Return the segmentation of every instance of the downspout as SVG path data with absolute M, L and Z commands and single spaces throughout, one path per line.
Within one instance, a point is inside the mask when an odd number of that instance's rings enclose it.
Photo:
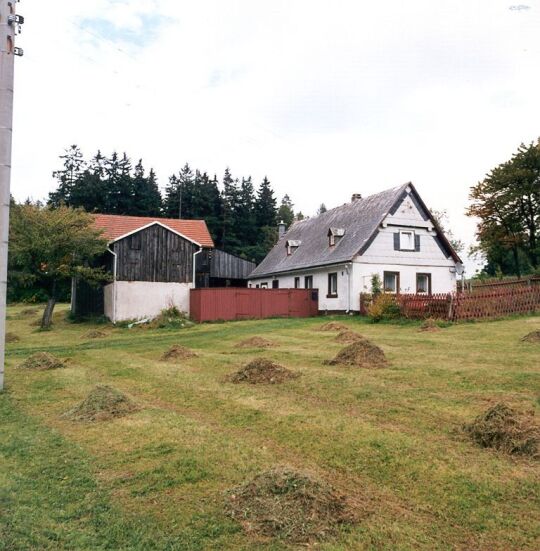
M 347 308 L 346 313 L 349 314 L 351 310 L 351 276 L 352 264 L 348 264 L 345 268 L 347 275 L 347 298 L 348 296 L 347 304 Z
M 117 254 L 109 247 L 107 247 L 108 252 L 110 252 L 113 256 L 113 302 L 112 323 L 116 325 L 116 289 L 117 267 Z

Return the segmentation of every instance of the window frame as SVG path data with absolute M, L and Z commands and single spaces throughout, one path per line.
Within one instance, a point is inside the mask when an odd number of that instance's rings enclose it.
M 272 289 L 279 289 L 279 279 L 274 279 L 272 282 Z
M 400 272 L 390 271 L 384 271 L 383 274 L 383 292 L 389 294 L 399 294 L 400 292 Z M 395 279 L 395 285 L 396 289 L 395 291 L 391 291 L 387 290 L 385 283 L 387 275 L 389 276 L 393 276 Z
M 416 294 L 420 294 L 430 296 L 432 295 L 432 275 L 431 273 L 427 273 L 421 272 L 423 273 L 417 273 L 416 276 Z M 427 279 L 427 291 L 423 292 L 419 291 L 419 277 L 426 277 Z
M 260 287 L 262 289 L 268 289 L 268 282 L 261 282 Z
M 402 251 L 415 251 L 416 247 L 416 239 L 415 235 L 416 235 L 414 230 L 400 230 L 399 235 L 400 235 L 399 244 L 399 250 Z M 406 234 L 411 236 L 410 242 L 411 246 L 407 247 L 403 247 L 403 241 L 402 236 Z
M 328 289 L 327 298 L 338 298 L 338 273 L 336 272 L 330 272 L 332 273 L 328 273 Z M 335 289 L 333 289 L 334 285 L 333 284 L 335 281 Z
M 300 276 L 296 276 L 295 278 L 294 276 L 294 287 L 295 289 L 299 289 L 300 287 Z
M 311 275 L 307 275 L 309 276 L 304 276 L 304 288 L 307 289 L 313 289 L 313 276 Z M 309 281 L 309 286 L 308 284 Z

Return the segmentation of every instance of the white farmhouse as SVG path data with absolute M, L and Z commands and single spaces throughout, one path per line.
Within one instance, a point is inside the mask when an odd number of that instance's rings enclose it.
M 456 277 L 463 272 L 462 262 L 456 253 L 412 184 L 410 183 L 364 198 L 355 194 L 351 202 L 315 217 L 294 223 L 286 233 L 282 227 L 279 241 L 262 262 L 249 276 L 249 286 L 263 288 L 313 288 L 319 290 L 319 310 L 332 312 L 358 311 L 360 292 L 370 292 L 372 276 L 376 273 L 380 276 L 385 292 L 430 294 L 451 292 L 456 290 Z

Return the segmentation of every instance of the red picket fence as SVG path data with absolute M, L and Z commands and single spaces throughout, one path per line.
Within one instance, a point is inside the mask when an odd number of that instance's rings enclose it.
M 519 278 L 515 277 L 502 279 L 496 278 L 485 280 L 466 280 L 463 285 L 461 281 L 457 282 L 458 291 L 470 292 L 475 293 L 495 290 L 500 289 L 530 287 L 536 285 L 540 285 L 540 276 L 526 276 Z
M 272 289 L 238 288 L 227 287 L 229 288 L 206 288 L 192 289 L 190 293 L 190 317 L 198 322 L 224 320 L 260 319 L 274 317 L 309 317 L 318 315 L 318 289 Z
M 463 293 L 454 295 L 448 320 L 456 321 L 496 318 L 516 314 L 525 314 L 540 311 L 540 285 L 528 287 L 512 287 L 479 293 Z
M 399 305 L 403 316 L 410 319 L 419 319 L 434 318 L 452 321 L 460 321 L 498 318 L 516 314 L 531 314 L 540 311 L 540 285 L 534 285 L 527 287 L 523 286 L 515 287 L 503 287 L 482 292 L 468 293 L 457 293 L 426 295 L 410 294 L 400 294 L 395 296 L 395 300 Z M 369 295 L 361 295 L 361 313 L 365 314 L 369 305 Z

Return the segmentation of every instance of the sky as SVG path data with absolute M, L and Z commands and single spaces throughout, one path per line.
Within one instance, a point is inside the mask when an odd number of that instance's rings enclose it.
M 297 209 L 311 216 L 322 202 L 329 208 L 348 202 L 353 192 L 368 195 L 412 180 L 430 209 L 447 209 L 453 233 L 469 245 L 474 242 L 475 221 L 465 216 L 470 187 L 482 179 L 489 170 L 510 158 L 521 142 L 530 143 L 540 137 L 540 0 L 426 0 L 332 0 L 56 0 L 53 4 L 39 0 L 22 0 L 18 9 L 27 21 L 16 44 L 24 49 L 25 57 L 17 59 L 12 182 L 12 194 L 18 199 L 43 199 L 56 186 L 51 174 L 59 165 L 58 157 L 68 145 L 78 144 L 88 158 L 99 149 L 106 154 L 119 150 L 155 169 L 162 185 L 185 164 L 220 176 L 228 166 L 236 177 L 251 175 L 257 184 L 267 174 L 279 198 L 288 193 Z M 476 267 L 469 261 L 469 273 Z

